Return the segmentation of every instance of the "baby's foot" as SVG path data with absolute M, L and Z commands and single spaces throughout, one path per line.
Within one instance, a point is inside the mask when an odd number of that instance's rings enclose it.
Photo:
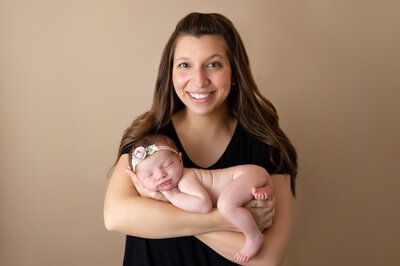
M 234 259 L 239 263 L 246 263 L 248 262 L 255 256 L 262 245 L 264 240 L 264 236 L 260 233 L 254 238 L 250 239 L 246 238 L 245 242 L 241 249 L 235 254 Z
M 252 193 L 255 199 L 260 200 L 264 200 L 268 199 L 268 190 L 266 186 L 258 188 L 252 188 Z
M 234 258 L 238 264 L 239 263 L 242 264 L 242 263 L 246 263 L 250 260 L 248 256 L 245 256 L 241 255 L 238 251 L 234 257 Z

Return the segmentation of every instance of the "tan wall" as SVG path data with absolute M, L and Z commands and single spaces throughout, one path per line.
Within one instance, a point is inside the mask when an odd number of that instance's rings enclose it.
M 0 4 L 0 115 L 1 119 L 0 150 L 1 160 L 0 175 L 0 264 L 13 266 L 28 265 L 121 265 L 124 236 L 104 230 L 102 215 L 102 203 L 107 182 L 106 175 L 115 158 L 121 134 L 135 116 L 149 108 L 161 51 L 176 22 L 189 11 L 222 12 L 235 23 L 247 47 L 256 80 L 263 93 L 275 104 L 279 112 L 282 126 L 297 148 L 299 155 L 298 197 L 295 201 L 295 223 L 285 265 L 307 266 L 336 265 L 392 265 L 399 261 L 398 250 L 400 237 L 398 203 L 400 145 L 399 141 L 400 55 L 398 1 L 246 1 L 242 0 L 206 1 L 76 1 L 54 1 L 2 0 Z

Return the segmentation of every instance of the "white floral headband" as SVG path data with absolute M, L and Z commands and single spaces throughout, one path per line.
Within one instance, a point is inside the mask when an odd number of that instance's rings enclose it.
M 147 156 L 152 154 L 157 151 L 165 150 L 173 152 L 178 155 L 178 152 L 174 149 L 168 146 L 158 146 L 154 144 L 152 144 L 146 148 L 142 146 L 136 147 L 133 153 L 132 154 L 132 165 L 133 169 L 131 170 L 135 171 L 136 166 L 147 157 Z

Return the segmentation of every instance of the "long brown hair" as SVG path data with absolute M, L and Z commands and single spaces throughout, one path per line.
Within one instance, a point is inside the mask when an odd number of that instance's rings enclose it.
M 175 93 L 172 78 L 173 56 L 178 38 L 185 35 L 200 36 L 210 34 L 224 36 L 226 43 L 226 52 L 229 59 L 232 71 L 232 79 L 235 83 L 228 97 L 228 101 L 230 109 L 247 132 L 256 139 L 271 146 L 269 157 L 275 168 L 273 173 L 288 173 L 291 177 L 291 190 L 295 196 L 295 180 L 297 173 L 297 156 L 294 148 L 279 126 L 279 119 L 275 107 L 259 92 L 252 75 L 247 54 L 240 36 L 230 20 L 220 14 L 212 13 L 208 14 L 200 13 L 190 13 L 179 21 L 175 29 L 164 48 L 158 72 L 152 105 L 151 109 L 138 117 L 133 121 L 130 127 L 125 130 L 119 147 L 118 158 L 122 153 L 124 148 L 131 145 L 143 136 L 156 133 L 169 123 L 174 113 L 185 107 Z

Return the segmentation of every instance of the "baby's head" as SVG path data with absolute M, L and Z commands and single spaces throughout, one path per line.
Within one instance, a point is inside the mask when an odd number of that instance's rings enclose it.
M 168 137 L 164 135 L 148 135 L 139 140 L 133 145 L 129 154 L 129 161 L 131 168 L 135 173 L 145 188 L 152 191 L 169 190 L 176 187 L 182 175 L 183 171 L 182 154 L 178 152 L 175 143 Z

